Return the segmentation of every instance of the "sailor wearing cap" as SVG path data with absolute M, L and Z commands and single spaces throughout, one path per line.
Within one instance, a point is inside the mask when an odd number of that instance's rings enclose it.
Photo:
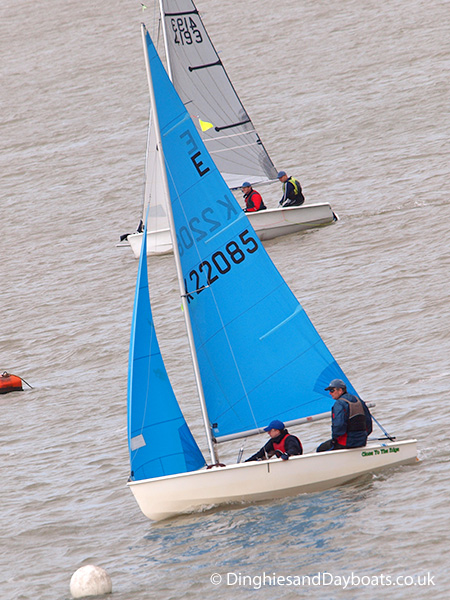
M 243 212 L 254 212 L 266 209 L 261 195 L 257 191 L 253 189 L 250 182 L 246 181 L 241 186 L 246 206 Z
M 288 207 L 289 206 L 299 206 L 303 204 L 305 200 L 300 183 L 293 177 L 288 177 L 285 171 L 281 171 L 277 173 L 277 177 L 283 185 L 283 195 L 279 203 L 280 206 Z
M 335 401 L 332 410 L 332 439 L 322 443 L 317 449 L 317 452 L 349 448 L 362 447 L 366 445 L 368 436 L 372 431 L 372 418 L 369 410 L 365 403 L 358 397 L 347 392 L 347 387 L 344 381 L 340 379 L 333 379 L 325 389 Z
M 272 420 L 264 430 L 269 433 L 270 439 L 260 450 L 244 462 L 263 460 L 275 456 L 284 460 L 288 460 L 289 456 L 300 455 L 303 453 L 302 445 L 299 439 L 295 436 L 290 434 L 285 427 L 284 423 L 279 420 Z

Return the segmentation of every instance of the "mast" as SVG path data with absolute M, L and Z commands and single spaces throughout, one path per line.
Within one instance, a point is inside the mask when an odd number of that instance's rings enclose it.
M 171 81 L 173 80 L 172 75 L 172 70 L 171 66 L 169 53 L 168 48 L 168 44 L 166 27 L 165 22 L 165 14 L 163 4 L 163 0 L 159 0 L 160 10 L 160 15 L 162 27 L 164 45 L 166 60 L 168 74 Z
M 194 374 L 200 401 L 202 415 L 211 459 L 213 464 L 218 462 L 216 455 L 203 389 L 195 346 L 186 293 L 184 287 L 184 282 L 177 238 L 175 234 L 175 226 L 171 202 L 167 201 L 168 218 L 172 235 L 172 241 L 177 274 L 182 305 L 187 331 L 188 340 L 194 369 Z M 161 163 L 164 188 L 168 200 L 170 195 L 166 170 L 158 116 L 156 109 L 156 102 L 145 36 L 146 32 L 145 24 L 141 24 L 141 30 L 150 96 L 156 139 Z

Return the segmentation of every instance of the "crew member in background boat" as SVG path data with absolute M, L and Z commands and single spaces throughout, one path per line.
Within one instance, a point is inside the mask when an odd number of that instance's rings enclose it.
M 288 177 L 285 171 L 280 171 L 277 176 L 277 177 L 283 185 L 283 195 L 278 205 L 285 207 L 292 206 L 299 206 L 303 204 L 305 200 L 300 183 L 293 177 Z
M 254 212 L 266 209 L 266 207 L 260 194 L 255 190 L 254 190 L 249 182 L 244 182 L 242 185 L 243 196 L 245 201 L 246 207 L 243 212 Z
M 263 460 L 275 456 L 284 460 L 288 460 L 289 456 L 300 455 L 303 453 L 302 445 L 299 439 L 295 436 L 290 434 L 285 427 L 283 422 L 278 420 L 274 420 L 264 429 L 269 435 L 271 439 L 256 453 L 246 460 L 245 462 Z
M 329 391 L 335 402 L 332 409 L 332 439 L 322 443 L 317 449 L 317 452 L 350 448 L 362 447 L 366 445 L 368 436 L 372 431 L 372 418 L 369 410 L 365 403 L 357 397 L 347 392 L 346 385 L 341 379 L 333 379 L 325 390 Z

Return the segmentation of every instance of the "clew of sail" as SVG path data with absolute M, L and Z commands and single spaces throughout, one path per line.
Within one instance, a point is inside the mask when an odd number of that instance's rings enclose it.
M 191 433 L 179 407 L 170 383 L 160 351 L 152 316 L 148 285 L 146 234 L 143 238 L 143 251 L 140 256 L 131 331 L 128 380 L 128 438 L 132 480 L 139 480 L 195 470 L 204 466 L 205 461 Z
M 218 168 L 230 188 L 239 188 L 244 180 L 254 183 L 275 180 L 277 172 L 231 82 L 203 24 L 202 20 L 192 0 L 160 0 L 164 23 L 166 50 L 170 77 Z
M 150 38 L 146 32 L 147 50 L 155 92 L 155 97 L 178 245 L 192 327 L 209 419 L 216 438 L 261 428 L 274 418 L 290 421 L 330 411 L 331 400 L 324 390 L 330 380 L 337 377 L 343 379 L 351 392 L 355 391 L 267 254 L 245 215 L 239 207 L 226 185 L 167 75 Z

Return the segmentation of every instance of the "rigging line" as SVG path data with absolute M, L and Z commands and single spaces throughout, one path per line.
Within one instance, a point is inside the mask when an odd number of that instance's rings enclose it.
M 375 417 L 372 415 L 371 414 L 372 418 L 385 435 L 389 440 L 394 441 L 395 439 L 396 438 L 392 436 L 388 434 L 388 433 Z
M 209 150 L 209 152 L 212 156 L 212 154 L 216 154 L 232 150 L 237 150 L 242 149 L 248 147 L 253 147 L 254 143 L 248 143 L 246 144 L 242 144 L 238 146 L 236 146 L 228 147 L 217 150 Z M 216 141 L 214 140 L 209 140 L 212 141 Z M 241 163 L 236 163 L 239 164 Z
M 241 132 L 233 133 L 225 135 L 220 136 L 216 136 L 213 138 L 206 138 L 202 141 L 206 142 L 215 141 L 223 139 L 229 139 L 233 137 L 240 136 L 256 133 L 254 134 L 258 134 L 254 128 L 253 129 Z
M 26 381 L 21 377 L 20 376 L 21 381 L 22 381 L 32 389 L 34 389 L 33 386 L 32 386 Z
M 194 290 L 192 290 L 188 293 L 184 294 L 181 294 L 181 297 L 185 297 L 186 298 L 194 293 L 198 293 L 210 287 L 210 285 L 206 285 Z

